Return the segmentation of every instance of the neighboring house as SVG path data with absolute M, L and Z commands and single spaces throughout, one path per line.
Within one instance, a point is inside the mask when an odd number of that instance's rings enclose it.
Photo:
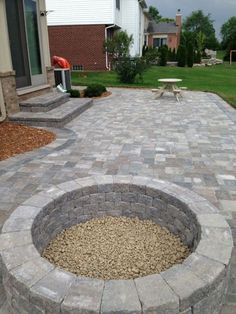
M 113 32 L 120 29 L 127 31 L 129 35 L 133 35 L 134 42 L 130 52 L 132 56 L 141 55 L 144 42 L 145 14 L 145 10 L 147 7 L 145 0 L 50 0 L 46 0 L 48 11 L 52 11 L 48 16 L 49 36 L 51 55 L 56 55 L 64 57 L 70 62 L 74 69 L 95 70 L 104 70 L 109 68 L 108 57 L 104 50 L 103 44 L 106 38 L 112 37 Z
M 177 49 L 180 43 L 180 39 L 182 22 L 182 16 L 179 10 L 176 15 L 176 18 L 175 22 L 163 22 L 157 23 L 153 21 L 150 21 L 146 32 L 146 37 L 147 35 L 146 42 L 149 47 L 154 47 L 158 48 L 166 44 L 169 48 L 173 49 Z
M 5 106 L 7 113 L 12 113 L 19 110 L 19 101 L 37 95 L 48 92 L 54 84 L 54 78 L 53 69 L 51 66 L 48 37 L 47 26 L 45 12 L 46 9 L 44 0 L 10 0 L 0 0 L 0 97 L 1 111 Z

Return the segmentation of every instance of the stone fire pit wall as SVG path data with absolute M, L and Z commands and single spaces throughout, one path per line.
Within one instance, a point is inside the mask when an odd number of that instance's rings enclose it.
M 16 209 L 4 225 L 0 239 L 1 260 L 4 286 L 10 311 L 14 313 L 60 313 L 64 314 L 75 313 L 125 313 L 150 313 L 215 314 L 219 313 L 227 286 L 230 257 L 233 245 L 230 229 L 226 221 L 210 203 L 193 192 L 170 183 L 149 178 L 126 176 L 99 176 L 90 178 L 84 178 L 64 183 L 37 194 L 26 201 Z M 106 215 L 117 216 L 139 217 L 141 219 L 150 219 L 180 236 L 182 240 L 191 249 L 192 253 L 182 264 L 176 265 L 161 273 L 131 280 L 112 280 L 106 281 L 76 276 L 54 266 L 40 256 L 41 252 L 53 238 L 64 229 L 88 220 Z

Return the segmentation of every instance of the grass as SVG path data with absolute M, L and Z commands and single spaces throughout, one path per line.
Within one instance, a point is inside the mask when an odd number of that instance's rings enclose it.
M 178 67 L 160 67 L 154 66 L 148 69 L 144 74 L 143 82 L 138 82 L 134 84 L 124 84 L 119 82 L 115 73 L 113 72 L 72 72 L 72 85 L 87 85 L 93 83 L 98 83 L 112 87 L 131 87 L 156 88 L 158 84 L 157 80 L 161 78 L 179 78 L 183 80 L 181 85 L 186 87 L 190 90 L 214 92 L 219 95 L 229 103 L 236 108 L 236 90 L 235 86 L 236 70 L 236 64 L 230 65 L 226 64 L 209 67 L 180 68 Z

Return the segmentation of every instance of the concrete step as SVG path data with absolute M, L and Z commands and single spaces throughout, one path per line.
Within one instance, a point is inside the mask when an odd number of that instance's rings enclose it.
M 47 112 L 55 108 L 68 101 L 69 101 L 69 94 L 64 93 L 52 92 L 53 93 L 48 93 L 44 95 L 28 99 L 28 100 L 20 102 L 20 110 L 24 112 Z
M 72 120 L 86 110 L 90 108 L 93 104 L 93 100 L 80 98 L 78 99 L 74 99 L 67 102 L 47 112 L 19 112 L 9 116 L 9 120 L 13 122 L 20 123 L 28 125 L 46 127 L 57 127 L 59 128 L 64 126 L 64 125 Z

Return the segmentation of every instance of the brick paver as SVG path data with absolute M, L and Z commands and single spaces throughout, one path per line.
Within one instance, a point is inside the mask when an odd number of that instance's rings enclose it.
M 154 101 L 154 96 L 149 90 L 117 89 L 112 89 L 113 96 L 96 101 L 94 106 L 73 121 L 66 125 L 66 130 L 55 130 L 58 135 L 57 141 L 37 151 L 16 157 L 0 163 L 0 227 L 15 207 L 36 192 L 40 191 L 52 184 L 57 184 L 80 177 L 104 174 L 127 174 L 148 176 L 170 181 L 190 189 L 203 196 L 220 209 L 222 213 L 227 219 L 232 229 L 233 235 L 236 241 L 236 111 L 215 95 L 199 92 L 184 92 L 183 98 L 179 104 L 174 98 L 166 96 Z M 236 251 L 233 256 L 232 278 L 225 308 L 222 313 L 236 313 L 236 282 L 235 278 L 236 266 Z

